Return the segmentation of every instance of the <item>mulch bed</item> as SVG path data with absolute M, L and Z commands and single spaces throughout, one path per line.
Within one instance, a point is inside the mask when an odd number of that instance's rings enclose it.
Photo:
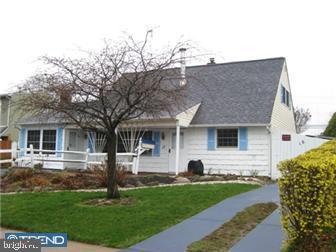
M 135 204 L 136 200 L 135 198 L 131 197 L 124 197 L 126 198 L 114 199 L 99 198 L 97 199 L 91 199 L 84 202 L 83 203 L 84 205 L 97 206 L 101 206 L 120 205 L 124 206 L 128 205 L 132 205 Z
M 40 169 L 22 168 L 10 168 L 6 174 L 1 177 L 0 192 L 24 192 L 28 191 L 38 192 L 43 191 L 66 190 L 89 189 L 93 189 L 106 188 L 106 181 L 107 179 L 105 170 L 99 169 L 97 167 L 90 170 L 81 171 L 79 170 L 64 170 L 60 171 Z M 268 177 L 241 177 L 237 175 L 206 175 L 202 176 L 186 173 L 176 177 L 168 174 L 147 174 L 133 175 L 123 169 L 117 171 L 117 181 L 119 186 L 128 188 L 133 187 L 155 186 L 159 185 L 200 182 L 223 181 L 250 181 L 265 184 L 272 182 Z

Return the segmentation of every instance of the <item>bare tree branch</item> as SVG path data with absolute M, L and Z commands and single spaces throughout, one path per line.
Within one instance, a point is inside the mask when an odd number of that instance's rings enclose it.
M 87 51 L 85 57 L 79 59 L 73 58 L 44 56 L 40 58 L 45 67 L 44 71 L 28 79 L 20 89 L 23 94 L 21 101 L 22 106 L 38 115 L 44 115 L 50 117 L 55 117 L 58 121 L 73 123 L 86 130 L 105 130 L 107 136 L 108 156 L 108 197 L 119 197 L 115 179 L 116 145 L 115 129 L 122 123 L 142 116 L 151 117 L 158 117 L 164 113 L 172 114 L 184 105 L 185 87 L 180 85 L 180 71 L 176 67 L 180 62 L 179 51 L 180 47 L 188 47 L 188 43 L 180 42 L 157 53 L 151 50 L 150 30 L 148 31 L 143 41 L 136 41 L 131 35 L 125 40 L 115 44 L 107 42 L 99 52 Z

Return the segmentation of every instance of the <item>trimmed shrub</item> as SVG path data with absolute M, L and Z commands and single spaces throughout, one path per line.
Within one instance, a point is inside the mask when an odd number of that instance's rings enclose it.
M 336 137 L 336 112 L 335 112 L 329 121 L 328 125 L 327 127 L 323 133 L 323 135 L 331 137 Z
M 280 193 L 282 212 L 282 221 L 284 229 L 287 231 L 290 247 L 294 247 L 296 251 L 330 251 L 335 236 L 336 226 L 336 141 L 331 141 L 318 148 L 307 152 L 293 159 L 282 162 L 279 166 L 282 176 L 279 180 Z

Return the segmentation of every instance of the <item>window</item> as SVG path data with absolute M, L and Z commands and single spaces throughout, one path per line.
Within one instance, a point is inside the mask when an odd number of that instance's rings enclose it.
M 238 147 L 238 129 L 217 129 L 217 147 Z
M 281 101 L 284 105 L 286 102 L 286 90 L 284 86 L 281 86 Z
M 27 148 L 29 148 L 32 144 L 34 149 L 53 150 L 57 149 L 56 148 L 56 130 L 28 130 L 27 135 Z M 37 153 L 39 152 L 34 152 Z
M 45 150 L 55 150 L 56 148 L 56 130 L 43 130 L 43 134 L 42 149 Z
M 286 104 L 289 108 L 290 106 L 290 96 L 288 91 L 286 89 Z
M 36 149 L 40 149 L 40 135 L 41 131 L 39 130 L 28 130 L 27 137 L 27 148 L 29 148 L 31 144 L 32 146 L 33 144 L 33 148 Z
M 286 106 L 290 108 L 290 94 L 288 90 L 283 86 L 281 86 L 281 102 L 286 105 Z

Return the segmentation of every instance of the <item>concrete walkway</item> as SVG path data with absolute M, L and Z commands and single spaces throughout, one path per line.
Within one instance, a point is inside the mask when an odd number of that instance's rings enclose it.
M 187 246 L 193 242 L 201 239 L 215 230 L 235 216 L 236 213 L 253 204 L 272 201 L 278 203 L 279 201 L 278 192 L 278 188 L 276 184 L 271 184 L 252 191 L 235 196 L 225 200 L 182 222 L 133 246 L 125 251 L 161 252 L 181 252 L 186 251 Z M 243 251 L 271 251 L 266 248 L 262 250 L 253 250 L 249 249 Z M 264 242 L 265 238 L 259 241 Z M 256 239 L 254 242 L 259 243 Z
M 121 251 L 117 249 L 100 246 L 87 244 L 68 240 L 66 248 L 42 248 L 42 252 L 114 252 Z M 10 229 L 7 229 L 0 227 L 0 232 L 1 238 L 4 238 L 6 232 L 23 232 L 21 231 L 14 230 Z
M 248 251 L 269 252 L 279 252 L 282 245 L 282 242 L 285 238 L 285 234 L 282 230 L 280 219 L 280 211 L 281 210 L 277 209 L 260 224 L 254 229 L 246 236 L 233 247 L 231 248 L 230 252 L 244 252 Z

